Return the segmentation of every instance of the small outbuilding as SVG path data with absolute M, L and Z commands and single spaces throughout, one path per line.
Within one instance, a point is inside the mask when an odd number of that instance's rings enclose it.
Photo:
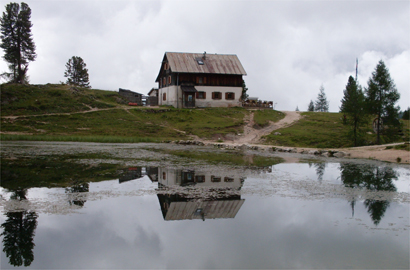
M 143 95 L 139 93 L 131 91 L 131 90 L 119 88 L 119 95 L 125 98 L 131 103 L 136 104 L 140 106 L 142 106 L 143 105 L 142 100 Z

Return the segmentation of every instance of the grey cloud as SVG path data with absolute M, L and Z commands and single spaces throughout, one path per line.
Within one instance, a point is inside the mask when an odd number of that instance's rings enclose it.
M 121 87 L 144 93 L 156 85 L 154 81 L 161 61 L 165 51 L 222 53 L 237 54 L 248 74 L 245 78 L 251 96 L 272 100 L 277 103 L 276 109 L 283 110 L 306 109 L 310 99 L 315 99 L 319 88 L 323 84 L 330 103 L 330 111 L 338 111 L 348 77 L 355 73 L 355 59 L 359 57 L 359 76 L 361 83 L 365 84 L 380 58 L 369 60 L 369 53 L 381 56 L 388 66 L 402 96 L 400 104 L 403 109 L 410 105 L 409 96 L 410 80 L 403 70 L 410 70 L 407 56 L 410 51 L 410 20 L 408 13 L 410 5 L 407 1 L 200 1 L 50 1 L 27 0 L 32 10 L 33 33 L 37 48 L 38 59 L 29 66 L 29 74 L 32 83 L 56 83 L 66 80 L 63 76 L 65 64 L 72 55 L 82 56 L 89 70 L 91 85 L 97 89 L 116 90 Z M 0 62 L 0 71 L 8 67 Z M 366 65 L 372 65 L 370 72 Z

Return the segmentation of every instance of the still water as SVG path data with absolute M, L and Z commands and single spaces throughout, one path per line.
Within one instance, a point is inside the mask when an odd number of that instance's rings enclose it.
M 2 249 L 1 258 L 1 269 L 14 269 L 18 267 L 30 269 L 287 269 L 350 269 L 409 269 L 409 239 L 410 167 L 375 162 L 350 160 L 305 160 L 293 155 L 291 164 L 284 162 L 265 167 L 218 166 L 192 162 L 166 162 L 134 161 L 114 158 L 116 178 L 106 171 L 103 177 L 90 169 L 107 170 L 95 164 L 96 157 L 87 159 L 81 173 L 74 160 L 65 158 L 71 165 L 70 173 L 49 158 L 56 153 L 47 152 L 46 167 L 30 157 L 29 162 L 36 165 L 36 170 L 26 163 L 19 167 L 14 163 L 28 153 L 32 157 L 38 154 L 42 161 L 45 155 L 29 145 L 19 149 L 14 145 L 3 148 L 0 216 Z M 30 170 L 21 175 L 17 172 L 28 166 Z M 52 167 L 65 176 L 59 178 Z M 140 148 L 138 154 L 150 149 Z

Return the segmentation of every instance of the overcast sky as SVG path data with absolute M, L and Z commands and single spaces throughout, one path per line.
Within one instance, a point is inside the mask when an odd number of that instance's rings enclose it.
M 274 101 L 277 110 L 306 110 L 310 100 L 316 100 L 321 84 L 324 88 L 330 105 L 330 111 L 339 111 L 340 103 L 349 75 L 355 76 L 356 58 L 359 62 L 358 79 L 362 87 L 366 85 L 379 60 L 383 59 L 402 97 L 398 104 L 404 111 L 410 104 L 410 0 L 365 1 L 292 1 L 222 0 L 208 1 L 98 0 L 65 1 L 57 0 L 26 0 L 32 11 L 32 31 L 37 53 L 36 61 L 30 63 L 28 73 L 31 84 L 57 83 L 66 81 L 64 74 L 66 61 L 73 56 L 83 57 L 89 71 L 90 82 L 93 88 L 117 91 L 121 87 L 145 94 L 153 87 L 158 87 L 155 81 L 165 52 L 177 52 L 237 54 L 248 75 L 244 77 L 250 96 Z M 0 72 L 7 71 L 7 66 L 2 58 L 0 62 Z M 5 11 L 6 0 L 2 2 L 1 12 Z

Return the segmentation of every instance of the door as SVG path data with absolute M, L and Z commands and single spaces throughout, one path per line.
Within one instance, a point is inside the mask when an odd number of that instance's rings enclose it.
M 185 93 L 184 103 L 184 107 L 188 108 L 192 108 L 195 107 L 195 93 Z

